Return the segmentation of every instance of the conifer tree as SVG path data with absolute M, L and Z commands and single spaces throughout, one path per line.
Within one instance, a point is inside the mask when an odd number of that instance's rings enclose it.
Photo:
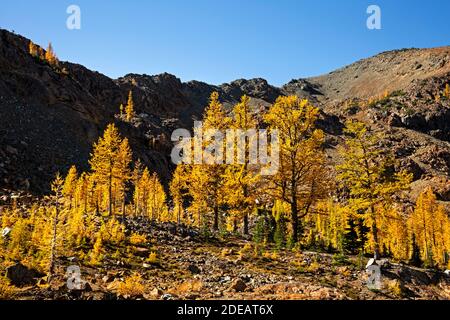
M 183 185 L 186 186 L 192 200 L 188 209 L 191 214 L 191 222 L 195 222 L 197 225 L 205 227 L 209 224 L 209 218 L 212 214 L 213 221 L 212 226 L 214 230 L 219 230 L 219 213 L 220 207 L 224 202 L 222 189 L 224 183 L 223 176 L 226 166 L 216 161 L 218 159 L 210 159 L 203 153 L 204 161 L 200 164 L 195 164 L 183 167 L 184 177 L 184 181 Z M 213 134 L 218 131 L 223 133 L 228 127 L 230 120 L 226 115 L 223 107 L 219 100 L 219 96 L 217 92 L 212 92 L 209 104 L 205 110 L 203 118 L 203 128 L 206 138 L 202 142 L 202 150 L 212 147 L 212 143 L 215 143 L 212 137 L 207 134 Z M 221 150 L 215 150 L 211 153 L 213 157 L 218 157 Z M 222 146 L 224 147 L 224 141 Z
M 315 128 L 315 123 L 319 114 L 319 110 L 309 104 L 308 100 L 302 100 L 295 96 L 279 97 L 266 115 L 265 119 L 271 130 L 278 130 L 280 149 L 279 171 L 272 177 L 268 177 L 268 186 L 266 190 L 269 195 L 290 205 L 291 241 L 296 244 L 299 240 L 300 220 L 311 212 L 318 201 L 324 198 L 327 192 L 327 173 L 325 165 L 325 155 L 322 149 L 324 135 L 322 131 Z
M 144 167 L 140 159 L 138 159 L 134 164 L 134 166 L 131 177 L 131 180 L 134 187 L 133 198 L 133 213 L 136 217 L 138 215 L 138 211 L 140 207 L 140 192 L 139 183 L 143 173 L 144 169 Z
M 51 43 L 49 43 L 48 47 L 45 53 L 45 60 L 52 66 L 57 66 L 59 63 L 58 59 L 55 53 L 54 52 L 53 48 Z
M 72 208 L 74 198 L 78 176 L 77 170 L 75 166 L 72 166 L 69 170 L 69 171 L 64 181 L 64 183 L 62 193 L 64 197 L 68 200 L 69 204 L 69 210 L 73 209 Z
M 412 245 L 408 231 L 406 218 L 401 214 L 399 208 L 394 207 L 389 209 L 384 212 L 378 214 L 379 220 L 381 240 L 380 243 L 389 251 L 385 253 L 391 254 L 394 259 L 400 261 L 408 261 L 411 256 L 411 245 Z M 378 206 L 377 210 L 381 210 Z
M 115 182 L 118 193 L 118 198 L 120 198 L 122 215 L 125 216 L 126 200 L 127 185 L 132 177 L 132 173 L 130 167 L 132 159 L 132 153 L 127 138 L 124 138 L 120 144 L 117 159 L 117 164 L 115 172 Z
M 114 124 L 109 124 L 105 131 L 103 137 L 99 138 L 98 142 L 94 144 L 94 149 L 89 162 L 91 166 L 92 176 L 96 184 L 96 190 L 100 190 L 106 193 L 107 209 L 109 215 L 113 214 L 113 204 L 118 195 L 112 192 L 116 190 L 119 195 L 123 200 L 125 184 L 130 179 L 130 170 L 129 165 L 131 161 L 131 153 L 127 139 L 122 140 L 119 134 L 118 130 Z
M 350 197 L 348 204 L 352 211 L 364 214 L 367 223 L 371 225 L 371 240 L 375 259 L 379 259 L 380 255 L 380 249 L 379 228 L 377 224 L 378 219 L 376 207 L 379 206 L 387 207 L 391 204 L 393 197 L 403 191 L 408 189 L 413 176 L 404 171 L 397 172 L 391 175 L 389 171 L 392 166 L 392 158 L 387 151 L 380 147 L 378 143 L 379 139 L 376 135 L 372 134 L 364 124 L 360 122 L 349 121 L 345 130 L 346 135 L 345 147 L 340 149 L 340 154 L 343 159 L 343 163 L 337 166 L 338 173 L 338 178 L 341 182 L 344 188 L 349 189 Z
M 148 195 L 147 201 L 151 219 L 161 221 L 163 215 L 167 211 L 166 202 L 166 195 L 163 187 L 159 180 L 157 173 L 153 173 L 150 178 L 149 184 Z
M 445 87 L 443 95 L 448 99 L 450 99 L 450 85 L 447 83 Z
M 54 194 L 54 202 L 55 200 L 54 208 L 54 212 L 52 222 L 52 236 L 50 253 L 49 274 L 49 283 L 54 275 L 55 268 L 56 258 L 56 251 L 58 232 L 58 225 L 60 221 L 60 216 L 62 209 L 62 205 L 61 201 L 63 196 L 63 191 L 64 181 L 58 172 L 55 179 L 52 183 L 51 188 Z
M 440 266 L 445 267 L 448 262 L 448 255 L 450 251 L 448 232 L 450 223 L 449 219 L 444 207 L 438 204 L 434 193 L 430 186 L 420 194 L 417 200 L 416 207 L 409 220 L 409 224 L 411 231 L 414 235 L 415 241 L 420 251 L 420 255 L 422 259 L 429 268 L 436 264 Z
M 176 216 L 177 224 L 181 224 L 181 222 L 184 217 L 184 207 L 183 202 L 184 198 L 188 192 L 187 189 L 187 180 L 186 165 L 181 164 L 176 167 L 169 187 L 170 191 L 173 201 L 173 210 Z
M 131 89 L 129 92 L 127 104 L 125 109 L 126 117 L 127 122 L 130 122 L 135 115 L 134 106 L 133 95 Z
M 89 200 L 88 199 L 89 195 L 88 186 L 89 178 L 87 173 L 83 172 L 78 179 L 76 183 L 75 190 L 75 205 L 78 207 L 82 208 L 84 213 L 87 213 Z
M 34 57 L 39 57 L 39 52 L 37 44 L 36 46 L 31 40 L 29 43 L 29 54 Z
M 257 185 L 260 177 L 256 172 L 255 168 L 250 166 L 250 144 L 254 142 L 255 136 L 249 135 L 244 144 L 244 150 L 236 150 L 244 153 L 244 163 L 228 165 L 225 172 L 225 183 L 226 201 L 229 206 L 231 206 L 234 218 L 243 221 L 243 232 L 245 235 L 249 234 L 249 215 L 254 211 L 257 194 Z M 231 124 L 231 128 L 241 130 L 245 133 L 252 129 L 256 134 L 257 122 L 255 115 L 251 110 L 250 105 L 250 98 L 244 95 L 239 103 L 234 106 Z M 234 141 L 236 149 L 243 146 L 238 146 L 237 141 Z M 237 160 L 237 154 L 234 155 Z

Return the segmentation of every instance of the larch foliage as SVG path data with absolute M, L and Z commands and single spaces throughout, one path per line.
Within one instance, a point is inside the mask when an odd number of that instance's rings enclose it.
M 29 54 L 34 57 L 39 57 L 39 49 L 38 49 L 39 47 L 31 41 L 29 43 Z
M 72 208 L 75 194 L 78 177 L 78 175 L 77 170 L 75 166 L 72 166 L 69 170 L 69 171 L 64 181 L 62 192 L 63 195 L 67 200 L 69 204 L 69 209 L 71 209 Z
M 130 122 L 135 115 L 133 96 L 131 89 L 129 92 L 127 104 L 125 108 L 126 118 L 127 122 Z
M 237 221 L 242 221 L 244 234 L 249 234 L 249 221 L 250 215 L 254 212 L 255 202 L 258 196 L 258 189 L 257 187 L 260 177 L 257 171 L 258 167 L 250 165 L 250 145 L 256 143 L 257 123 L 256 117 L 250 106 L 250 98 L 244 94 L 239 103 L 234 106 L 230 125 L 232 129 L 240 130 L 249 137 L 245 139 L 243 147 L 238 145 L 237 139 L 233 140 L 235 153 L 233 156 L 237 161 L 238 156 L 242 159 L 237 153 L 243 153 L 243 162 L 239 161 L 240 164 L 234 164 L 226 166 L 224 188 L 226 196 L 226 202 L 231 207 L 232 219 L 235 219 L 237 226 Z
M 443 95 L 448 99 L 450 99 L 450 85 L 447 83 L 445 87 Z
M 169 186 L 170 193 L 172 197 L 173 203 L 173 210 L 177 223 L 180 224 L 185 217 L 184 214 L 185 210 L 184 209 L 184 199 L 188 193 L 187 186 L 187 180 L 186 165 L 181 164 L 176 167 L 173 176 Z
M 392 256 L 395 260 L 407 262 L 411 256 L 411 238 L 407 226 L 407 218 L 401 213 L 401 208 L 391 207 L 385 209 L 380 206 L 376 207 L 377 213 L 378 223 L 380 231 L 380 241 L 381 249 L 386 250 L 384 254 Z
M 266 192 L 273 198 L 288 203 L 291 207 L 290 213 L 291 231 L 291 241 L 295 243 L 299 242 L 299 234 L 301 230 L 300 220 L 313 211 L 315 204 L 326 197 L 329 183 L 326 167 L 326 157 L 322 147 L 325 134 L 314 126 L 319 115 L 319 110 L 311 105 L 307 100 L 303 100 L 294 95 L 286 97 L 279 97 L 264 117 L 269 126 L 269 130 L 278 130 L 280 149 L 279 171 L 273 176 L 269 177 Z
M 58 66 L 59 62 L 59 61 L 54 51 L 53 47 L 51 43 L 49 43 L 47 49 L 45 53 L 45 60 L 52 66 Z
M 214 151 L 209 154 L 215 159 L 210 159 L 203 153 L 204 159 L 203 163 L 190 165 L 189 166 L 183 165 L 183 169 L 178 172 L 183 172 L 183 184 L 192 200 L 187 210 L 189 212 L 188 223 L 193 223 L 199 226 L 208 227 L 212 219 L 212 229 L 219 230 L 219 214 L 220 207 L 223 203 L 223 194 L 222 189 L 224 181 L 223 176 L 226 166 L 216 161 L 220 152 L 224 153 L 224 144 L 214 147 L 214 134 L 218 131 L 223 132 L 228 128 L 230 120 L 226 115 L 223 105 L 219 101 L 219 96 L 217 92 L 213 92 L 210 97 L 209 105 L 207 106 L 203 115 L 203 130 L 206 137 L 202 142 L 201 149 L 205 150 L 209 148 Z M 171 188 L 174 190 L 180 190 L 180 180 Z M 178 202 L 178 208 L 177 210 L 181 210 L 180 206 L 182 202 Z M 178 211 L 177 216 L 180 219 L 180 211 Z M 178 198 L 181 201 L 180 195 Z
M 437 202 L 436 197 L 430 186 L 420 194 L 417 200 L 416 207 L 409 219 L 409 227 L 415 238 L 415 241 L 419 248 L 422 261 L 429 267 L 438 266 L 445 267 L 449 261 L 450 245 L 449 230 L 450 232 L 450 222 L 444 207 Z
M 56 265 L 57 248 L 58 240 L 58 228 L 63 211 L 63 206 L 62 202 L 64 181 L 58 172 L 57 176 L 52 183 L 51 188 L 54 195 L 54 205 L 52 221 L 52 231 L 50 252 L 49 263 L 49 282 L 54 274 Z
M 397 172 L 390 174 L 389 171 L 393 164 L 393 158 L 388 151 L 382 148 L 379 143 L 380 137 L 370 132 L 366 125 L 360 122 L 354 121 L 349 121 L 346 125 L 345 134 L 346 132 L 345 146 L 339 150 L 343 161 L 337 166 L 338 178 L 343 187 L 349 190 L 350 198 L 348 202 L 349 208 L 354 212 L 361 213 L 364 217 L 371 230 L 371 241 L 374 256 L 377 260 L 380 256 L 380 245 L 377 206 L 381 206 L 387 209 L 392 203 L 392 199 L 403 191 L 408 190 L 410 183 L 412 179 L 412 175 L 404 171 Z
M 105 200 L 107 209 L 109 215 L 115 213 L 115 209 L 113 205 L 117 199 L 124 201 L 125 194 L 125 185 L 130 178 L 131 174 L 129 165 L 130 166 L 132 154 L 127 139 L 122 139 L 115 124 L 109 124 L 105 131 L 103 137 L 99 138 L 98 142 L 94 144 L 94 149 L 89 162 L 90 163 L 93 177 L 97 186 L 97 190 L 103 191 L 103 200 Z M 101 201 L 96 203 L 97 206 L 101 204 Z

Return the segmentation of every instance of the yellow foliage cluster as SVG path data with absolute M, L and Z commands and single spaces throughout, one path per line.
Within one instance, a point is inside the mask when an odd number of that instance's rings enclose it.
M 122 282 L 120 282 L 117 289 L 117 293 L 122 296 L 124 297 L 133 298 L 141 296 L 145 293 L 146 289 L 142 279 L 141 275 L 137 273 L 134 273 L 128 277 Z
M 130 243 L 133 245 L 141 245 L 146 243 L 147 241 L 147 239 L 145 235 L 138 234 L 134 233 L 132 233 L 129 239 Z
M 29 53 L 31 56 L 36 58 L 42 61 L 46 61 L 49 64 L 54 67 L 58 67 L 59 65 L 59 61 L 54 51 L 51 43 L 48 44 L 47 50 L 44 51 L 41 47 L 35 44 L 31 41 L 29 43 Z
M 94 146 L 90 161 L 91 171 L 79 173 L 73 165 L 64 179 L 58 174 L 52 185 L 53 194 L 38 203 L 32 204 L 27 212 L 14 206 L 3 211 L 1 216 L 2 228 L 11 228 L 10 234 L 0 242 L 1 257 L 8 261 L 20 261 L 52 275 L 58 255 L 76 255 L 94 265 L 100 264 L 108 253 L 104 245 L 117 246 L 123 244 L 126 238 L 124 225 L 117 219 L 118 214 L 126 215 L 126 195 L 130 187 L 129 183 L 134 182 L 135 193 L 140 191 L 144 194 L 139 198 L 139 202 L 127 205 L 140 208 L 128 211 L 129 215 L 142 211 L 141 203 L 145 203 L 148 217 L 162 220 L 168 218 L 165 192 L 156 174 L 150 175 L 148 169 L 143 170 L 143 176 L 138 177 L 135 183 L 131 166 L 132 155 L 127 139 L 122 139 L 114 125 L 108 125 L 104 134 Z M 145 236 L 134 234 L 130 241 L 134 244 L 147 242 Z M 86 253 L 82 248 L 87 246 L 91 249 Z

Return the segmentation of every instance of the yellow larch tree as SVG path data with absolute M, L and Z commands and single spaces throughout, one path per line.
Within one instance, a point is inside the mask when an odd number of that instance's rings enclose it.
M 316 213 L 305 218 L 308 220 L 312 220 L 314 231 L 314 242 L 317 243 L 326 249 L 332 247 L 340 252 L 344 252 L 343 243 L 343 238 L 348 219 L 348 214 L 346 208 L 337 203 L 336 203 L 329 199 L 318 202 Z
M 153 173 L 150 178 L 149 183 L 149 187 L 147 191 L 147 200 L 146 198 L 147 205 L 147 209 L 150 214 L 150 218 L 155 221 L 169 220 L 167 216 L 166 195 L 163 187 L 158 177 L 157 173 Z
M 447 83 L 445 87 L 443 95 L 448 99 L 450 99 L 450 85 Z
M 38 46 L 31 41 L 29 43 L 29 54 L 34 57 L 39 57 L 39 53 Z
M 49 273 L 48 271 L 49 279 L 49 284 L 54 274 L 56 265 L 57 250 L 58 238 L 59 234 L 58 231 L 58 227 L 61 221 L 61 217 L 64 212 L 64 207 L 62 202 L 63 196 L 63 191 L 64 181 L 58 172 L 55 179 L 52 183 L 51 188 L 54 195 L 54 204 L 52 220 L 52 230 L 50 251 L 49 260 Z
M 133 185 L 134 189 L 133 196 L 133 213 L 134 215 L 138 215 L 138 211 L 140 207 L 140 194 L 139 183 L 141 179 L 144 170 L 144 166 L 139 158 L 138 160 L 134 162 L 134 167 L 131 176 L 131 181 Z
M 120 203 L 122 215 L 126 215 L 126 194 L 128 190 L 127 187 L 128 182 L 132 179 L 132 172 L 130 166 L 132 159 L 132 152 L 127 138 L 124 138 L 121 143 L 119 149 L 117 157 L 117 164 L 114 173 L 115 188 L 117 191 L 117 198 Z
M 394 206 L 385 209 L 380 206 L 376 207 L 378 221 L 377 222 L 380 231 L 379 233 L 381 249 L 388 250 L 383 254 L 390 254 L 395 260 L 407 262 L 411 256 L 411 239 L 408 230 L 406 217 L 402 214 L 402 210 Z
M 65 197 L 69 204 L 69 210 L 71 210 L 73 206 L 73 204 L 78 176 L 77 170 L 75 166 L 71 166 L 65 179 L 64 182 L 62 193 L 64 197 Z
M 364 123 L 356 121 L 347 121 L 345 132 L 346 133 L 345 146 L 340 149 L 340 154 L 342 158 L 342 163 L 337 166 L 338 178 L 343 187 L 349 191 L 348 207 L 355 213 L 360 213 L 364 216 L 366 223 L 371 229 L 371 241 L 375 260 L 380 258 L 380 248 L 379 229 L 377 222 L 379 219 L 376 208 L 378 205 L 388 209 L 395 195 L 399 195 L 403 191 L 408 189 L 413 176 L 405 171 L 396 172 L 392 174 L 389 171 L 393 163 L 392 157 L 387 150 L 380 147 L 379 143 L 380 137 L 370 132 Z
M 230 121 L 226 114 L 222 104 L 219 101 L 219 94 L 216 92 L 212 92 L 209 103 L 203 115 L 203 127 L 204 137 L 201 147 L 203 163 L 197 163 L 187 166 L 183 169 L 185 181 L 191 200 L 188 210 L 190 214 L 190 223 L 196 223 L 198 226 L 207 227 L 209 223 L 209 217 L 212 216 L 212 226 L 213 230 L 219 230 L 219 211 L 223 201 L 223 196 L 222 189 L 224 181 L 223 176 L 226 166 L 220 159 L 220 153 L 224 156 L 225 140 L 221 147 L 214 139 L 215 133 L 224 133 L 228 127 Z M 209 148 L 212 150 L 211 154 L 203 152 Z
M 45 53 L 45 60 L 52 66 L 57 66 L 59 63 L 59 61 L 54 51 L 53 47 L 51 43 L 49 43 L 47 49 Z
M 177 224 L 181 224 L 184 218 L 184 199 L 187 193 L 188 195 L 187 184 L 187 170 L 186 172 L 187 165 L 179 164 L 174 171 L 172 179 L 169 186 L 170 194 L 172 198 L 173 202 L 173 210 L 176 218 Z
M 431 187 L 427 187 L 420 195 L 417 200 L 416 207 L 408 222 L 412 233 L 419 248 L 421 258 L 425 265 L 431 267 L 437 265 L 443 267 L 448 263 L 450 250 L 449 236 L 448 232 L 450 229 L 450 223 L 448 215 L 445 210 L 444 206 L 438 204 L 436 197 Z
M 124 184 L 129 180 L 130 174 L 131 151 L 128 144 L 128 140 L 121 138 L 117 128 L 114 124 L 109 124 L 106 129 L 103 136 L 99 138 L 98 142 L 94 144 L 94 149 L 89 162 L 91 166 L 92 173 L 92 177 L 95 181 L 97 190 L 101 189 L 106 196 L 104 199 L 106 201 L 108 214 L 111 215 L 115 213 L 113 206 L 116 199 L 120 197 L 123 202 L 124 192 Z M 116 194 L 112 191 L 117 191 Z
M 130 90 L 129 92 L 127 104 L 125 108 L 126 118 L 127 122 L 130 122 L 135 115 L 134 104 L 132 91 Z
M 250 164 L 250 151 L 251 144 L 257 142 L 257 122 L 256 117 L 250 106 L 250 98 L 244 94 L 239 103 L 234 106 L 232 114 L 232 118 L 230 127 L 236 130 L 240 130 L 245 136 L 245 140 L 243 144 L 239 145 L 237 139 L 233 142 L 235 147 L 235 151 L 243 153 L 243 161 L 238 161 L 238 156 L 236 152 L 233 156 L 236 162 L 226 167 L 224 188 L 225 192 L 226 203 L 231 207 L 232 219 L 234 219 L 234 229 L 237 225 L 237 221 L 242 219 L 243 225 L 243 232 L 245 235 L 249 234 L 249 217 L 254 210 L 258 192 L 257 185 L 260 177 L 257 172 L 255 164 Z M 239 148 L 244 148 L 244 150 L 236 150 Z
M 314 126 L 319 115 L 319 109 L 315 108 L 306 100 L 301 99 L 296 96 L 278 97 L 278 99 L 265 116 L 265 120 L 271 130 L 277 130 L 280 147 L 279 171 L 273 176 L 268 177 L 268 183 L 265 190 L 269 195 L 290 205 L 291 239 L 292 243 L 298 243 L 301 229 L 301 219 L 310 213 L 318 201 L 324 199 L 327 194 L 328 178 L 326 167 L 326 157 L 322 147 L 325 134 Z

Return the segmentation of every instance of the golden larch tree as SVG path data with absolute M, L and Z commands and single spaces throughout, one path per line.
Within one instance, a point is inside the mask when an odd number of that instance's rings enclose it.
M 310 213 L 318 201 L 324 199 L 327 194 L 328 183 L 326 165 L 326 157 L 322 147 L 325 134 L 314 126 L 319 115 L 319 110 L 311 105 L 307 100 L 302 100 L 296 96 L 278 97 L 278 99 L 265 116 L 265 120 L 269 125 L 269 129 L 278 131 L 280 150 L 279 168 L 277 173 L 273 176 L 268 177 L 268 184 L 265 191 L 274 198 L 290 204 L 291 240 L 296 244 L 299 240 L 300 225 L 301 219 Z
M 257 142 L 257 129 L 258 123 L 255 114 L 251 109 L 249 96 L 243 95 L 239 103 L 235 105 L 232 112 L 231 129 L 239 130 L 244 134 L 245 140 L 243 144 L 239 144 L 236 138 L 233 143 L 235 151 L 243 154 L 243 158 L 238 160 L 238 153 L 232 155 L 237 162 L 227 166 L 225 173 L 225 192 L 226 202 L 231 208 L 234 229 L 237 225 L 237 220 L 242 220 L 243 224 L 243 232 L 245 235 L 249 234 L 249 216 L 254 212 L 255 204 L 258 194 L 258 190 L 257 186 L 260 179 L 258 171 L 259 167 L 250 163 L 250 151 L 251 145 Z M 237 150 L 242 147 L 245 150 Z
M 51 43 L 50 42 L 45 53 L 45 60 L 52 66 L 57 66 L 59 63 L 59 61 L 55 53 Z
M 346 133 L 345 146 L 340 149 L 340 154 L 342 158 L 342 163 L 337 166 L 338 176 L 339 181 L 345 189 L 349 191 L 349 195 L 348 206 L 353 212 L 362 214 L 369 225 L 371 229 L 371 240 L 375 259 L 379 259 L 380 255 L 380 245 L 378 221 L 377 206 L 382 206 L 386 208 L 390 205 L 395 195 L 399 195 L 403 191 L 408 189 L 413 176 L 405 171 L 391 173 L 389 170 L 393 167 L 393 158 L 386 149 L 382 148 L 379 143 L 380 137 L 370 132 L 364 123 L 356 121 L 347 121 L 345 132 Z
M 94 149 L 89 162 L 91 166 L 92 173 L 92 177 L 95 181 L 97 190 L 101 189 L 106 196 L 108 215 L 114 214 L 113 204 L 117 196 L 123 198 L 124 194 L 124 185 L 129 178 L 130 174 L 131 151 L 129 147 L 127 139 L 122 140 L 117 128 L 114 124 L 109 124 L 106 129 L 103 136 L 99 138 L 98 142 L 94 144 Z M 115 190 L 117 194 L 113 193 Z
M 130 122 L 135 115 L 134 104 L 132 91 L 130 90 L 129 92 L 127 104 L 125 108 L 126 118 L 127 122 Z
M 449 236 L 448 232 L 450 229 L 450 221 L 444 207 L 437 202 L 436 196 L 431 188 L 432 187 L 428 187 L 420 194 L 417 200 L 415 209 L 409 220 L 409 225 L 420 251 L 421 260 L 429 267 L 437 266 L 445 267 L 448 262 L 450 250 Z

